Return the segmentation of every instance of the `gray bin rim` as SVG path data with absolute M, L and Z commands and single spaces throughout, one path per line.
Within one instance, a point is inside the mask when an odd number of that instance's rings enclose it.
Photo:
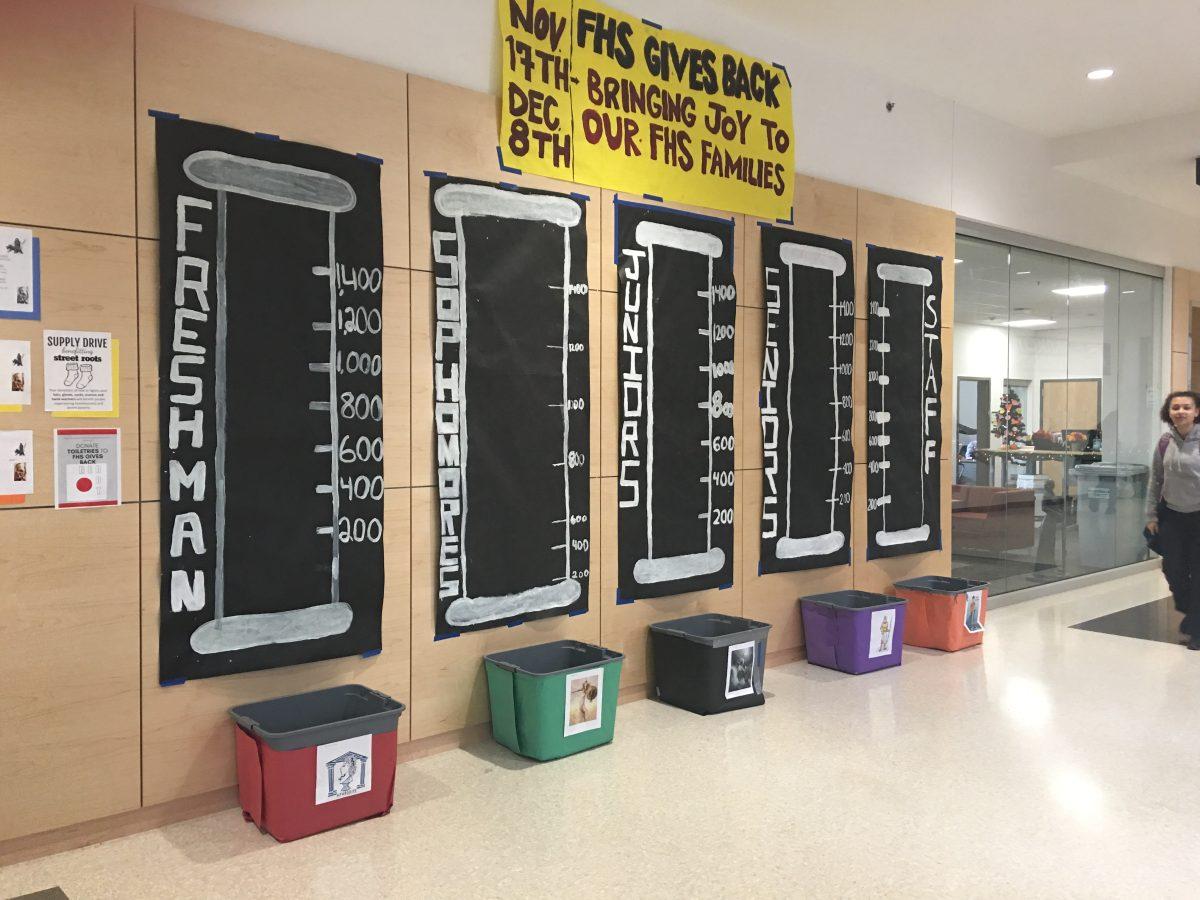
M 538 678 L 584 671 L 624 659 L 624 654 L 596 645 L 569 639 L 564 639 L 503 651 L 499 651 L 484 656 L 485 662 L 505 670 Z M 528 651 L 548 650 L 557 648 L 586 650 L 599 652 L 600 657 L 581 664 L 562 668 L 556 668 L 553 672 L 534 671 L 523 666 L 509 657 L 518 657 Z
M 757 641 L 765 639 L 771 624 L 745 618 L 718 613 L 702 613 L 690 616 L 651 624 L 649 628 L 651 632 L 680 638 L 716 649 L 751 640 Z M 725 633 L 717 635 L 707 635 L 695 633 L 688 627 L 715 620 L 722 625 L 732 626 Z
M 955 595 L 969 591 L 989 587 L 990 582 L 959 578 L 951 576 L 922 576 L 895 582 L 893 587 L 950 595 Z
M 240 727 L 260 739 L 274 750 L 284 751 L 301 749 L 356 737 L 388 732 L 396 729 L 398 720 L 406 708 L 404 704 L 381 692 L 360 684 L 349 684 L 244 704 L 231 708 L 228 713 Z M 272 711 L 292 710 L 296 707 L 344 696 L 348 693 L 356 694 L 360 700 L 376 705 L 378 709 L 351 718 L 313 724 L 291 729 L 275 729 L 266 727 L 259 721 Z
M 812 603 L 840 609 L 863 610 L 877 609 L 907 604 L 907 599 L 886 594 L 856 590 L 843 590 L 807 596 L 800 598 L 801 603 Z M 849 600 L 864 600 L 872 598 L 875 602 L 868 605 L 858 606 L 845 602 Z

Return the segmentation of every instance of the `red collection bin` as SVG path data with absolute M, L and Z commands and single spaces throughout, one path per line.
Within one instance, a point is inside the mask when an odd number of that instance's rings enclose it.
M 908 616 L 904 638 L 904 644 L 948 651 L 955 651 L 982 643 L 987 609 L 988 582 L 940 576 L 925 576 L 895 583 L 895 594 L 908 600 Z
M 383 694 L 360 685 L 349 685 L 237 706 L 229 711 L 236 723 L 236 752 L 240 800 L 244 817 L 283 843 L 385 813 L 392 807 L 397 747 L 396 725 L 405 706 Z

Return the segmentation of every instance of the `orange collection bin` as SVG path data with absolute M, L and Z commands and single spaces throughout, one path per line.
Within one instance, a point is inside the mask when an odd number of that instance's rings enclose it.
M 925 576 L 895 583 L 895 595 L 908 600 L 908 612 L 903 641 L 906 645 L 953 651 L 980 644 L 984 634 L 989 582 L 939 576 Z

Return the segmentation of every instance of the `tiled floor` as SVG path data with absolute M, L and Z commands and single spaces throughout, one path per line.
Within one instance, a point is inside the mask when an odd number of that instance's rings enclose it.
M 61 885 L 70 898 L 145 897 L 685 897 L 718 896 L 1196 897 L 1200 834 L 1200 655 L 1174 644 L 1102 634 L 1069 626 L 1164 597 L 1162 576 L 1143 572 L 1107 583 L 994 611 L 984 647 L 950 654 L 908 649 L 903 667 L 854 678 L 800 663 L 767 671 L 767 705 L 708 719 L 649 701 L 621 706 L 614 744 L 551 764 L 530 764 L 489 743 L 405 764 L 399 772 L 392 815 L 282 846 L 244 824 L 236 810 L 0 870 L 0 897 Z

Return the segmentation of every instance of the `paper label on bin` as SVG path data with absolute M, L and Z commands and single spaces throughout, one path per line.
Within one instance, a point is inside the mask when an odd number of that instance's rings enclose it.
M 755 692 L 754 678 L 756 645 L 755 640 L 733 645 L 728 648 L 725 698 L 729 699 L 747 695 Z
M 967 593 L 964 620 L 964 628 L 971 633 L 978 633 L 984 631 L 982 603 L 983 599 L 983 590 L 975 590 Z
M 372 735 L 366 735 L 317 746 L 316 758 L 316 780 L 315 801 L 317 805 L 370 791 L 372 782 L 371 762 L 372 750 Z
M 571 674 L 566 677 L 564 713 L 564 737 L 600 728 L 602 723 L 603 681 L 604 670 L 600 668 Z
M 870 643 L 868 653 L 868 658 L 873 658 L 890 655 L 892 653 L 895 625 L 896 609 L 875 610 L 871 614 Z

